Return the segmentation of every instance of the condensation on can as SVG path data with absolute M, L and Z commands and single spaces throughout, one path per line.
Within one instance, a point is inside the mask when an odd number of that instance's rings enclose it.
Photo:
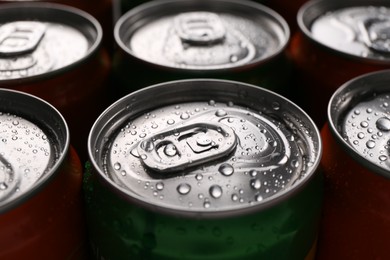
M 390 68 L 390 36 L 389 32 L 390 22 L 389 18 L 390 6 L 388 1 L 332 1 L 322 0 L 320 1 L 309 1 L 300 8 L 297 18 L 300 29 L 292 38 L 289 50 L 296 69 L 296 84 L 299 89 L 297 103 L 304 108 L 321 128 L 326 121 L 326 108 L 329 100 L 338 87 L 355 77 L 371 72 Z M 321 96 L 317 96 L 320 91 Z
M 69 133 L 67 125 L 62 116 L 54 107 L 41 99 L 25 93 L 10 90 L 0 89 L 0 223 L 1 227 L 0 238 L 0 259 L 82 259 L 87 255 L 86 244 L 86 229 L 82 206 L 81 186 L 82 182 L 82 167 L 77 154 L 69 144 Z
M 389 142 L 390 120 L 389 116 L 390 92 L 390 70 L 385 70 L 359 76 L 347 82 L 336 91 L 329 102 L 328 113 L 329 120 L 321 132 L 324 145 L 323 159 L 321 163 L 326 178 L 324 211 L 318 248 L 318 259 L 365 259 L 369 258 L 386 259 L 390 257 L 386 240 L 390 233 L 389 209 L 385 206 L 390 202 Z
M 236 80 L 263 86 L 285 94 L 290 90 L 287 82 L 291 72 L 291 67 L 285 51 L 290 35 L 289 27 L 281 16 L 267 7 L 257 3 L 246 1 L 219 0 L 210 2 L 200 1 L 165 0 L 163 1 L 153 1 L 137 6 L 122 16 L 115 25 L 114 33 L 119 49 L 114 58 L 114 76 L 122 90 L 119 92 L 127 94 L 132 91 L 154 84 L 172 80 L 204 77 Z
M 114 259 L 123 255 L 151 259 L 181 259 L 185 258 L 200 259 L 212 253 L 215 259 L 273 258 L 284 259 L 303 259 L 315 245 L 322 198 L 322 181 L 318 166 L 321 155 L 321 142 L 318 131 L 309 117 L 290 101 L 272 92 L 252 85 L 231 81 L 199 79 L 163 83 L 134 92 L 116 102 L 101 115 L 90 132 L 89 142 L 90 164 L 84 186 L 92 251 L 105 259 Z
M 97 20 L 84 11 L 68 6 L 49 3 L 38 3 L 22 2 L 24 3 L 6 4 L 0 5 L 0 41 L 0 87 L 13 89 L 29 93 L 44 99 L 56 107 L 66 119 L 72 136 L 71 141 L 83 160 L 87 157 L 86 144 L 89 129 L 96 118 L 111 101 L 108 101 L 108 91 L 107 82 L 110 69 L 110 62 L 107 51 L 101 48 L 102 30 Z

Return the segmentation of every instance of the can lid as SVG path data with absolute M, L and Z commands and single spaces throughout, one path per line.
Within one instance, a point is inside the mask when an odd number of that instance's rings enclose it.
M 33 195 L 50 179 L 55 175 L 56 169 L 66 153 L 69 140 L 67 127 L 65 122 L 60 114 L 53 107 L 42 100 L 20 92 L 0 89 L 0 213 L 4 212 L 18 205 Z
M 150 87 L 127 96 L 111 106 L 96 122 L 89 137 L 89 145 L 91 160 L 105 181 L 111 184 L 115 193 L 123 194 L 127 199 L 151 208 L 158 208 L 163 212 L 172 212 L 189 215 L 237 214 L 275 204 L 284 197 L 288 197 L 313 175 L 321 155 L 321 145 L 319 135 L 315 126 L 305 113 L 289 101 L 273 93 L 260 88 L 235 82 L 211 80 L 188 80 L 167 83 Z
M 329 121 L 332 129 L 338 140 L 344 147 L 347 152 L 360 163 L 374 172 L 390 178 L 390 154 L 389 154 L 390 140 L 390 70 L 387 70 L 378 72 L 366 74 L 356 78 L 346 83 L 337 90 L 332 97 L 329 103 L 328 112 Z
M 118 45 L 130 55 L 147 62 L 171 68 L 191 70 L 213 70 L 237 67 L 264 61 L 278 54 L 285 48 L 289 38 L 289 29 L 287 24 L 280 15 L 262 5 L 253 2 L 224 0 L 208 1 L 194 1 L 164 0 L 162 1 L 155 1 L 138 6 L 122 16 L 115 26 L 115 35 Z
M 298 18 L 301 28 L 309 37 L 323 45 L 328 47 L 338 52 L 368 60 L 383 62 L 388 62 L 390 59 L 390 4 L 386 1 L 327 1 L 313 1 L 304 5 L 299 12 Z
M 101 30 L 99 25 L 96 20 L 83 12 L 73 8 L 55 4 L 39 3 L 19 3 L 15 4 L 4 4 L 0 6 L 0 80 L 4 82 L 9 80 L 29 78 L 35 76 L 49 73 L 63 69 L 82 60 L 95 48 L 100 39 Z

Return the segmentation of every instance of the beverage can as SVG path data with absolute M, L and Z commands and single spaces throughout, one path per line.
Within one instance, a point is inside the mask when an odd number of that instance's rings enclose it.
M 308 116 L 290 101 L 275 93 L 259 87 L 238 82 L 210 79 L 193 79 L 162 83 L 134 92 L 115 102 L 98 118 L 90 132 L 88 145 L 90 161 L 84 184 L 87 217 L 92 253 L 98 259 L 140 258 L 145 259 L 203 259 L 211 256 L 215 259 L 313 259 L 315 248 L 322 201 L 322 177 L 318 167 L 321 154 L 321 142 L 317 128 Z
M 288 85 L 291 74 L 291 64 L 285 52 L 290 34 L 288 25 L 280 15 L 263 5 L 249 1 L 218 0 L 214 1 L 162 0 L 164 1 L 151 1 L 137 6 L 122 16 L 117 22 L 114 30 L 116 42 L 119 46 L 113 61 L 113 72 L 118 88 L 118 97 L 133 91 L 150 85 L 173 80 L 193 78 L 211 78 L 235 80 L 263 86 L 287 96 L 292 89 Z
M 390 58 L 388 44 L 390 37 L 388 30 L 389 26 L 390 2 L 381 0 L 371 1 L 356 0 L 338 1 L 318 0 L 320 1 L 309 1 L 300 8 L 297 18 L 300 30 L 294 34 L 289 49 L 295 68 L 297 92 L 299 99 L 297 103 L 304 108 L 320 128 L 327 120 L 326 115 L 327 105 L 332 95 L 339 86 L 352 79 L 363 74 L 389 68 Z
M 90 15 L 78 9 L 63 5 L 48 3 L 40 3 L 22 2 L 24 3 L 6 4 L 0 5 L 0 33 L 1 37 L 0 46 L 0 87 L 26 92 L 44 99 L 56 107 L 65 118 L 70 127 L 71 142 L 83 160 L 87 157 L 86 146 L 88 131 L 97 117 L 109 103 L 108 98 L 108 87 L 107 82 L 110 69 L 110 62 L 107 51 L 101 47 L 102 33 L 101 27 L 97 20 Z
M 390 233 L 390 222 L 388 218 L 390 211 L 386 205 L 390 202 L 389 139 L 389 126 L 390 70 L 384 70 L 363 75 L 355 78 L 342 85 L 334 94 L 329 102 L 328 113 L 329 120 L 321 132 L 324 150 L 322 162 L 321 162 L 325 177 L 325 189 L 324 212 L 321 228 L 318 250 L 318 259 L 386 259 L 390 257 L 386 240 Z
M 82 167 L 77 153 L 70 145 L 69 133 L 67 125 L 63 117 L 53 106 L 39 98 L 22 92 L 0 89 L 0 218 L 0 259 L 84 259 L 87 255 L 86 229 L 83 210 L 82 185 Z

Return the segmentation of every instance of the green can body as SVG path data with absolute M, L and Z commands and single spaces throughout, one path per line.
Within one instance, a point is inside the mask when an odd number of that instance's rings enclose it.
M 256 85 L 279 93 L 289 98 L 295 90 L 290 86 L 292 75 L 292 64 L 285 51 L 290 35 L 289 27 L 283 18 L 272 10 L 258 3 L 247 1 L 218 0 L 214 1 L 165 0 L 161 1 L 151 1 L 137 6 L 123 15 L 115 25 L 115 40 L 118 47 L 113 59 L 113 77 L 118 98 L 133 91 L 155 84 L 175 80 L 194 78 L 211 78 L 238 81 Z M 194 55 L 194 59 L 202 59 L 201 54 L 208 58 L 195 66 L 184 66 L 163 61 L 165 48 L 171 48 L 169 51 L 179 56 L 183 53 L 192 51 L 187 49 L 186 41 L 182 40 L 183 47 L 176 45 L 172 47 L 168 44 L 161 43 L 161 47 L 153 49 L 149 47 L 149 53 L 159 52 L 156 56 L 148 59 L 141 55 L 138 50 L 132 47 L 132 39 L 142 38 L 136 34 L 143 30 L 147 31 L 150 27 L 161 24 L 161 35 L 156 35 L 150 41 L 163 41 L 167 38 L 175 37 L 174 29 L 165 27 L 165 20 L 172 20 L 173 24 L 175 17 L 189 12 L 214 13 L 222 17 L 226 31 L 233 30 L 239 31 L 241 27 L 250 23 L 253 30 L 246 35 L 247 41 L 253 44 L 257 57 L 238 64 L 213 64 L 213 48 L 224 45 L 228 46 L 232 43 L 191 43 L 198 52 Z M 262 35 L 257 33 L 258 29 L 271 36 L 272 40 L 266 39 L 262 44 Z M 245 23 L 235 26 L 235 24 L 244 19 Z M 207 31 L 210 27 L 206 26 L 203 30 Z M 174 55 L 168 59 L 175 59 Z M 210 21 L 210 26 L 215 23 Z M 265 56 L 261 52 L 267 53 Z M 149 45 L 149 42 L 143 45 Z
M 284 259 L 289 260 L 314 259 L 322 201 L 323 183 L 321 174 L 317 172 L 301 192 L 277 205 L 266 210 L 241 216 L 210 219 L 194 218 L 162 214 L 130 203 L 119 196 L 106 187 L 90 167 L 89 172 L 85 178 L 84 187 L 86 199 L 86 208 L 92 252 L 95 259 L 196 259 L 220 260 L 225 259 Z

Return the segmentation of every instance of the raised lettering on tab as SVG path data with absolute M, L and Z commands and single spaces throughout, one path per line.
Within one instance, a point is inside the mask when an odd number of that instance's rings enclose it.
M 149 168 L 158 172 L 172 172 L 182 170 L 197 165 L 203 164 L 224 157 L 234 150 L 237 144 L 237 139 L 233 130 L 228 126 L 218 123 L 195 123 L 156 134 L 140 143 L 138 147 L 138 152 L 144 164 Z
M 31 21 L 20 21 L 3 24 L 0 28 L 0 56 L 12 56 L 24 54 L 33 52 L 36 49 L 44 35 L 46 30 L 46 26 L 43 23 Z

